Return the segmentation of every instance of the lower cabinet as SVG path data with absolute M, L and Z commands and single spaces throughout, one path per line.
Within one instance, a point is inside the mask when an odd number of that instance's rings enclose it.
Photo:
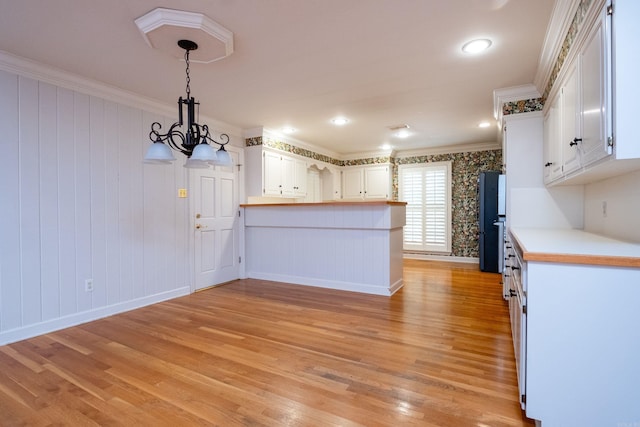
M 640 295 L 640 245 L 623 242 L 575 230 L 520 229 L 513 232 L 511 241 L 523 257 L 521 269 L 510 279 L 522 280 L 522 304 L 518 303 L 519 295 L 514 295 L 510 304 L 514 330 L 515 353 L 521 352 L 517 361 L 523 406 L 528 417 L 541 421 L 543 426 L 611 426 L 632 424 L 640 419 L 640 365 L 637 360 L 640 353 L 640 312 L 636 306 Z M 514 283 L 514 293 L 518 292 Z

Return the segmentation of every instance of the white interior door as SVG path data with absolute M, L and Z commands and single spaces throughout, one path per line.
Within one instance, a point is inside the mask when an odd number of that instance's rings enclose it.
M 239 228 L 240 224 L 238 214 L 238 195 L 239 175 L 237 166 L 225 167 L 216 166 L 212 169 L 193 169 L 193 185 L 192 192 L 194 199 L 194 238 L 195 290 L 201 289 L 227 282 L 239 278 Z M 234 159 L 234 165 L 238 160 L 234 153 L 230 153 Z

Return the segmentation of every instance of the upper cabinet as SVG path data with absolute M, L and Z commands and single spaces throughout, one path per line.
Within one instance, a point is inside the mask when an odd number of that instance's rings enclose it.
M 307 162 L 303 159 L 274 150 L 263 149 L 259 145 L 245 149 L 247 190 L 247 196 L 252 197 L 304 198 L 307 194 Z
M 343 199 L 357 200 L 372 199 L 389 199 L 391 194 L 391 177 L 389 165 L 382 165 L 352 166 L 344 168 L 342 174 L 342 195 Z
M 264 161 L 263 166 L 263 196 L 287 197 L 294 198 L 305 197 L 307 193 L 307 166 L 305 161 L 278 153 L 269 151 L 263 151 L 263 157 Z
M 544 126 L 544 155 L 543 165 L 546 184 L 578 184 L 591 182 L 640 168 L 640 145 L 627 130 L 633 123 L 629 121 L 627 109 L 634 110 L 639 94 L 637 79 L 630 76 L 639 65 L 632 41 L 638 39 L 640 32 L 632 21 L 640 17 L 640 2 L 632 0 L 618 0 L 613 2 L 596 1 L 585 17 L 583 27 L 576 36 L 565 63 L 545 105 Z M 630 92 L 637 96 L 630 96 Z

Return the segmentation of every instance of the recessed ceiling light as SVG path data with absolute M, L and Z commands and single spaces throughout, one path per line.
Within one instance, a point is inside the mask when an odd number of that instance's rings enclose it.
M 331 120 L 334 125 L 336 125 L 341 126 L 347 124 L 349 120 L 343 117 L 338 117 Z
M 396 132 L 395 136 L 399 138 L 403 138 L 403 139 L 408 137 L 412 134 L 406 129 L 403 129 Z
M 487 39 L 476 39 L 465 43 L 462 47 L 463 52 L 473 54 L 481 52 L 489 48 L 492 44 L 491 40 Z
M 486 128 L 491 126 L 491 124 L 490 123 L 485 121 L 486 122 L 482 122 L 478 124 L 478 127 L 481 128 Z
M 393 135 L 398 138 L 406 138 L 408 137 L 412 134 L 409 130 L 410 126 L 407 124 L 400 124 L 402 125 L 389 126 L 389 130 L 390 128 L 393 132 Z
M 389 150 L 393 147 L 390 144 L 386 143 L 381 146 L 380 145 L 380 149 L 385 150 Z
M 292 127 L 284 127 L 283 129 L 282 127 L 282 132 L 288 134 L 290 134 L 296 132 L 296 129 Z

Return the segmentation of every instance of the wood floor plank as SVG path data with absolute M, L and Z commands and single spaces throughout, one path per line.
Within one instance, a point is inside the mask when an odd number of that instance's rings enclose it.
M 162 303 L 0 347 L 0 426 L 45 425 L 183 426 L 192 425 L 245 426 L 517 426 L 533 425 L 519 409 L 517 383 L 507 304 L 501 299 L 500 275 L 479 272 L 476 265 L 407 260 L 404 264 L 404 287 L 391 298 L 250 279 L 241 280 Z

